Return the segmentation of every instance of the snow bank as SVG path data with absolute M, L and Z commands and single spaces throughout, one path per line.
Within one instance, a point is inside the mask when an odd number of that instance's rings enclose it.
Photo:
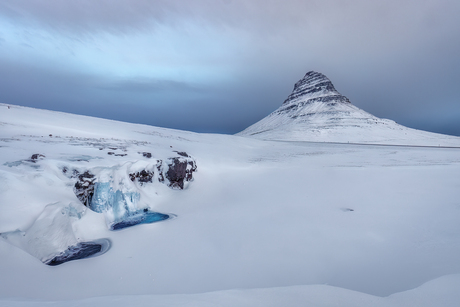
M 426 307 L 444 307 L 457 306 L 460 299 L 460 274 L 445 276 L 431 281 L 417 288 L 392 295 L 388 297 L 379 297 L 349 290 L 325 285 L 311 285 L 258 289 L 244 289 L 220 291 L 207 293 L 174 295 L 149 295 L 101 297 L 71 301 L 42 301 L 0 300 L 4 307 L 45 307 L 59 305 L 97 306 L 102 307 L 146 306 L 167 307 L 173 306 L 196 307 L 212 307 L 216 306 L 227 307 L 251 307 L 255 306 L 274 307 L 284 306 L 289 307 L 405 307 L 409 306 Z

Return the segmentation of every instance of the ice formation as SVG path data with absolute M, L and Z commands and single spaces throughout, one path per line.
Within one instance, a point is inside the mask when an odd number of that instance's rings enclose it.
M 86 208 L 82 204 L 72 203 L 65 205 L 60 203 L 48 204 L 42 212 L 29 228 L 23 231 L 17 230 L 3 233 L 0 235 L 10 243 L 20 248 L 46 264 L 53 265 L 57 265 L 72 260 L 80 259 L 98 255 L 105 253 L 110 248 L 110 242 L 106 239 L 102 239 L 92 242 L 80 242 L 76 237 L 72 226 L 73 222 L 81 218 L 85 212 Z
M 116 230 L 144 223 L 150 223 L 169 219 L 169 215 L 150 211 L 151 204 L 145 203 L 141 196 L 144 185 L 156 182 L 165 183 L 173 189 L 184 189 L 192 179 L 197 167 L 194 159 L 184 152 L 176 152 L 180 156 L 167 159 L 165 163 L 161 160 L 154 160 L 154 162 L 139 161 L 135 162 L 128 162 L 110 167 L 100 167 L 89 170 L 74 176 L 78 177 L 74 190 L 75 194 L 85 206 L 96 212 L 104 214 L 108 228 L 112 230 Z
M 140 204 L 140 193 L 135 190 L 135 185 L 125 178 L 123 181 L 118 183 L 118 187 L 115 189 L 116 184 L 112 181 L 106 182 L 95 182 L 94 193 L 89 208 L 94 211 L 105 215 L 107 226 L 112 230 L 116 230 L 132 226 L 143 223 L 146 223 L 148 214 L 157 214 L 165 218 L 150 221 L 153 222 L 167 219 L 170 216 L 152 212 L 147 207 L 141 208 L 147 204 Z
M 3 233 L 0 235 L 10 243 L 22 249 L 46 264 L 54 266 L 73 260 L 97 256 L 104 253 L 109 249 L 111 244 L 108 239 L 102 239 L 86 242 L 77 239 L 72 224 L 83 217 L 87 207 L 95 212 L 104 214 L 107 226 L 111 230 L 118 230 L 140 224 L 151 223 L 166 220 L 175 215 L 155 212 L 149 209 L 151 205 L 142 200 L 142 194 L 153 192 L 144 190 L 146 184 L 165 184 L 174 189 L 184 189 L 193 178 L 192 173 L 197 170 L 195 160 L 183 152 L 178 152 L 178 157 L 168 158 L 164 164 L 162 160 L 127 162 L 109 167 L 96 167 L 85 170 L 73 168 L 68 165 L 61 167 L 62 172 L 69 180 L 76 180 L 73 191 L 81 203 L 71 203 L 67 205 L 60 202 L 47 205 L 32 225 L 25 230 L 17 230 Z M 19 164 L 27 163 L 32 164 L 45 156 L 35 153 L 29 160 L 20 160 Z M 144 154 L 146 158 L 152 159 L 151 155 Z M 5 165 L 11 167 L 17 165 L 10 165 Z

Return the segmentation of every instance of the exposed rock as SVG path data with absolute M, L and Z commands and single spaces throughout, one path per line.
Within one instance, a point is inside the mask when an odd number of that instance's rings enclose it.
M 150 158 L 152 157 L 152 154 L 149 152 L 142 152 L 143 157 Z
M 283 105 L 289 105 L 292 103 L 297 103 L 299 100 L 299 98 L 306 99 L 304 98 L 311 99 L 322 97 L 334 97 L 331 99 L 337 99 L 342 100 L 349 103 L 348 99 L 340 94 L 334 87 L 331 81 L 324 75 L 318 72 L 310 71 L 300 80 L 295 84 L 293 91 L 283 103 Z
M 189 155 L 185 152 L 174 151 L 179 155 L 185 157 L 189 157 Z
M 154 173 L 153 171 L 143 170 L 142 171 L 134 173 L 130 173 L 129 176 L 131 180 L 133 182 L 137 180 L 140 183 L 141 187 L 144 183 L 148 183 L 148 182 L 152 183 L 153 175 L 154 177 Z
M 169 182 L 168 186 L 174 189 L 184 189 L 184 182 L 193 181 L 193 174 L 197 169 L 195 160 L 187 156 L 189 158 L 180 157 L 182 158 L 171 158 L 167 160 L 168 169 L 165 175 Z
M 31 162 L 36 163 L 37 160 L 41 160 L 46 157 L 44 156 L 46 155 L 38 154 L 33 154 L 29 160 L 27 161 Z
M 158 177 L 159 182 L 163 183 L 165 178 L 164 179 L 163 170 L 163 161 L 161 160 L 159 160 L 157 164 L 157 169 L 159 174 Z
M 82 174 L 78 175 L 78 180 L 75 184 L 74 188 L 74 192 L 77 197 L 85 206 L 90 207 L 91 201 L 94 194 L 95 178 L 96 180 L 95 176 L 88 171 L 86 171 Z
M 66 167 L 64 166 L 62 169 L 63 174 L 67 176 L 69 178 L 75 178 L 80 174 L 78 170 L 74 169 L 70 170 Z

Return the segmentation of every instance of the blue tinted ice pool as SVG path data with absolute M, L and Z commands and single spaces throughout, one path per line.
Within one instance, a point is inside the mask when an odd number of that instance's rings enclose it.
M 144 224 L 153 223 L 166 220 L 170 218 L 170 215 L 151 211 L 147 209 L 142 210 L 124 217 L 121 221 L 114 223 L 110 226 L 110 230 L 118 230 L 140 224 Z

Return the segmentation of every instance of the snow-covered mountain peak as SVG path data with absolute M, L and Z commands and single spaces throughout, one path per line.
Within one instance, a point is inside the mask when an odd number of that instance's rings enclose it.
M 432 133 L 408 128 L 398 124 L 391 120 L 379 118 L 353 105 L 348 98 L 339 93 L 329 79 L 321 73 L 310 71 L 300 80 L 296 83 L 292 92 L 279 108 L 261 120 L 236 135 L 252 137 L 266 140 L 303 141 L 351 143 L 358 143 L 437 146 L 441 144 L 447 146 L 460 146 L 460 138 Z
M 324 97 L 339 96 L 345 98 L 343 102 L 349 102 L 348 99 L 340 94 L 334 87 L 331 81 L 324 75 L 320 73 L 314 71 L 310 71 L 300 80 L 295 84 L 293 91 L 284 102 L 283 105 L 290 105 L 298 103 L 307 100 L 315 98 Z M 340 97 L 333 97 L 338 98 Z
M 277 123 L 273 122 L 271 123 L 279 126 L 283 126 L 290 123 L 293 120 L 302 122 L 305 120 L 314 119 L 318 120 L 320 118 L 326 119 L 331 118 L 336 119 L 348 117 L 351 108 L 356 108 L 352 106 L 348 98 L 340 94 L 334 87 L 331 81 L 324 75 L 318 72 L 310 71 L 300 80 L 296 83 L 292 92 L 283 103 L 282 106 L 268 116 L 278 118 Z M 374 117 L 363 111 L 364 114 L 356 115 L 359 117 Z M 282 119 L 284 115 L 287 120 Z

